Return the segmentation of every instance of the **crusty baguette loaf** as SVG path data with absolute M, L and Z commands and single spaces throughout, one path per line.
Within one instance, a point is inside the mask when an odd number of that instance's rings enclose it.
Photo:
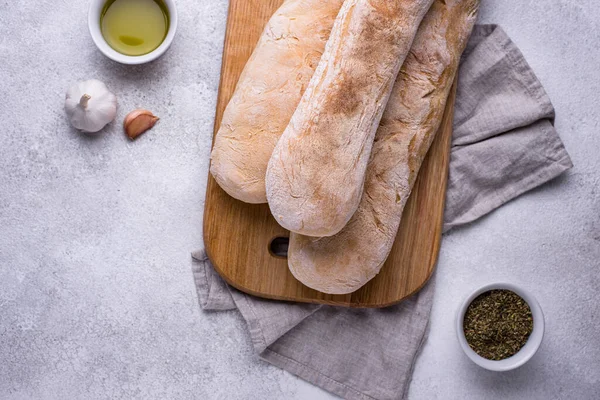
M 237 84 L 236 89 L 224 113 L 219 130 L 216 135 L 211 157 L 211 172 L 218 184 L 231 196 L 248 203 L 267 203 L 264 181 L 267 165 L 276 143 L 287 125 L 318 64 L 343 0 L 286 0 L 268 22 L 258 43 L 243 71 Z
M 291 231 L 312 236 L 327 236 L 336 234 L 343 228 L 357 209 L 362 194 L 366 168 L 375 134 L 399 70 L 409 50 L 419 25 L 434 0 L 346 0 L 341 8 L 320 62 L 297 109 L 276 146 L 267 168 L 266 185 L 268 203 L 275 218 L 284 227 Z
M 379 271 L 389 254 L 396 236 L 405 204 L 410 194 L 422 162 L 441 123 L 446 101 L 458 67 L 460 58 L 474 25 L 480 0 L 437 0 L 425 18 L 397 81 L 378 130 L 369 163 L 364 192 L 359 208 L 346 227 L 334 237 L 313 238 L 296 234 L 291 235 L 288 256 L 290 269 L 293 275 L 305 285 L 325 293 L 342 294 L 354 292 L 374 277 Z

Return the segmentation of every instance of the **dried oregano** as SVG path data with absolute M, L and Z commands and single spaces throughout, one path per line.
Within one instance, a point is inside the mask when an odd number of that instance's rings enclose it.
M 530 306 L 519 296 L 510 290 L 492 290 L 479 295 L 469 306 L 465 314 L 463 325 L 466 339 L 470 347 L 479 355 L 489 360 L 501 360 L 513 356 L 525 345 L 533 329 L 533 320 Z

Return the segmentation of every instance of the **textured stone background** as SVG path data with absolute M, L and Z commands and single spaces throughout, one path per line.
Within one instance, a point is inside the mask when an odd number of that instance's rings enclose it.
M 87 32 L 87 0 L 0 1 L 0 281 L 0 399 L 271 399 L 294 398 L 328 399 L 332 396 L 256 359 L 238 313 L 202 313 L 198 307 L 190 269 L 190 251 L 202 245 L 201 218 L 228 0 L 178 0 L 180 27 L 174 45 L 163 58 L 147 66 L 127 67 L 108 60 L 96 50 Z M 596 1 L 484 0 L 480 21 L 500 23 L 523 51 L 555 103 L 558 129 L 576 166 L 570 173 L 520 198 L 473 225 L 447 234 L 442 247 L 430 337 L 416 366 L 410 399 L 597 399 L 600 386 L 600 148 L 598 104 L 600 89 L 600 12 Z M 538 297 L 547 317 L 547 334 L 538 355 L 519 371 L 502 374 L 489 373 L 475 367 L 460 352 L 451 323 L 460 300 L 473 288 L 496 278 L 526 285 Z M 70 128 L 63 111 L 64 92 L 73 82 L 90 78 L 102 79 L 119 98 L 118 120 L 97 136 L 85 136 Z M 119 121 L 134 107 L 146 107 L 163 118 L 155 128 L 133 144 L 124 137 Z

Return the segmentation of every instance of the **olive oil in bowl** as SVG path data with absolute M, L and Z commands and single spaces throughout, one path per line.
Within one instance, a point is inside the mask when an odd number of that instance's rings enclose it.
M 111 48 L 122 54 L 132 56 L 140 56 L 151 52 L 161 45 L 166 36 L 169 29 L 169 15 L 167 7 L 162 0 L 108 0 L 101 13 L 100 22 L 102 35 Z

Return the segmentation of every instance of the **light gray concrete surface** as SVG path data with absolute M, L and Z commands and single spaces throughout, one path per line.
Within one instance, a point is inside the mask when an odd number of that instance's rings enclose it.
M 202 210 L 228 0 L 178 0 L 180 22 L 178 35 L 167 55 L 148 66 L 125 67 L 108 60 L 96 50 L 86 29 L 87 0 L 0 1 L 0 285 L 0 399 L 331 399 L 330 395 L 278 369 L 262 363 L 254 355 L 242 320 L 236 312 L 202 313 L 198 307 L 190 269 L 190 251 L 202 246 Z M 500 23 L 520 47 L 545 86 L 557 109 L 557 126 L 576 167 L 565 176 L 506 205 L 483 220 L 448 234 L 443 241 L 430 337 L 417 364 L 409 395 L 410 399 L 598 399 L 600 395 L 600 118 L 598 109 L 600 89 L 600 12 L 596 1 L 484 0 L 480 21 Z M 534 292 L 546 313 L 547 333 L 540 351 L 530 363 L 516 371 L 497 375 L 477 368 L 460 353 L 451 322 L 461 299 L 478 285 L 499 279 L 520 283 Z M 91 78 L 102 79 L 119 98 L 118 119 L 98 136 L 85 136 L 70 128 L 63 110 L 64 91 L 74 82 Z M 133 144 L 124 137 L 119 121 L 134 107 L 147 107 L 162 118 L 156 127 Z

